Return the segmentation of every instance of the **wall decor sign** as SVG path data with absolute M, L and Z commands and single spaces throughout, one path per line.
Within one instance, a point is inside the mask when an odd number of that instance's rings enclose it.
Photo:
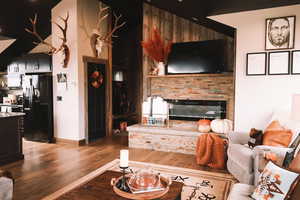
M 61 73 L 57 74 L 57 90 L 59 91 L 63 91 L 67 90 L 67 74 L 65 73 Z
M 292 51 L 292 60 L 291 64 L 292 62 L 291 74 L 300 74 L 300 50 L 294 50 L 296 51 Z
M 246 75 L 248 76 L 265 75 L 266 75 L 266 69 L 267 53 L 263 52 L 259 52 L 257 53 L 249 53 L 247 54 L 246 69 Z
M 289 74 L 290 59 L 290 52 L 288 51 L 281 51 L 277 52 L 269 52 L 269 56 L 268 74 L 271 75 L 285 75 Z
M 266 23 L 265 42 L 265 50 L 269 50 L 291 49 L 294 48 L 295 34 L 295 25 L 296 17 L 294 16 L 286 16 L 284 17 L 270 18 L 266 19 Z

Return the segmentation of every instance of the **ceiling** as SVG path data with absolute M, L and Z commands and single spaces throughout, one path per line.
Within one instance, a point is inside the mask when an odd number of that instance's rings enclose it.
M 138 3 L 146 2 L 162 9 L 163 9 L 207 27 L 232 37 L 234 36 L 234 30 L 233 28 L 206 18 L 207 16 L 242 11 L 266 8 L 288 5 L 300 4 L 300 0 L 100 0 L 115 7 L 121 6 L 127 8 L 129 13 L 134 13 L 137 6 L 132 6 Z M 37 28 L 44 39 L 51 33 L 51 22 L 50 24 L 51 9 L 61 0 L 8 0 L 0 6 L 0 35 L 16 39 L 16 41 L 0 54 L 0 70 L 12 57 L 21 55 L 30 51 L 34 46 L 32 42 L 34 38 L 24 31 L 24 27 L 31 27 L 28 18 L 34 16 L 34 13 L 39 13 L 38 18 L 39 22 Z M 128 19 L 129 22 L 132 19 Z

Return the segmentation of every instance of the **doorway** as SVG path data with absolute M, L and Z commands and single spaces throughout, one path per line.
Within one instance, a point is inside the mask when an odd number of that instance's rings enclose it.
M 86 134 L 86 142 L 89 143 L 106 136 L 106 132 L 107 128 L 106 126 L 107 106 L 107 61 L 102 59 L 84 58 L 85 66 L 86 74 L 85 72 L 86 86 L 86 108 L 87 118 L 86 125 L 87 129 Z

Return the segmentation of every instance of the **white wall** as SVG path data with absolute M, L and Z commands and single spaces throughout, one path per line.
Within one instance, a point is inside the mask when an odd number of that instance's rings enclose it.
M 235 13 L 215 16 L 209 18 L 236 28 L 237 29 L 236 60 L 236 77 L 235 100 L 235 131 L 248 131 L 253 127 L 262 129 L 266 126 L 273 111 L 279 109 L 290 109 L 292 94 L 300 93 L 300 75 L 254 76 L 246 76 L 246 54 L 252 52 L 265 52 L 264 46 L 265 42 L 264 38 L 265 34 L 265 19 L 268 18 L 284 16 L 296 15 L 296 20 L 295 49 L 300 49 L 300 5 L 293 6 L 289 6 Z
M 53 54 L 53 78 L 54 124 L 54 136 L 57 138 L 73 140 L 81 140 L 85 138 L 85 131 L 88 129 L 85 126 L 85 100 L 84 96 L 85 92 L 84 82 L 85 80 L 83 60 L 82 56 L 93 56 L 91 48 L 90 49 L 89 34 L 92 29 L 96 27 L 99 4 L 99 0 L 62 0 L 56 7 L 52 9 L 52 20 L 61 23 L 59 16 L 65 18 L 68 11 L 69 12 L 69 16 L 67 36 L 67 44 L 70 49 L 70 60 L 67 68 L 62 68 L 62 59 L 60 54 Z M 63 91 L 58 90 L 57 83 L 57 73 L 67 73 L 68 85 L 67 90 Z M 60 45 L 62 41 L 56 36 L 61 34 L 61 32 L 56 25 L 52 24 L 52 44 L 56 47 Z M 107 57 L 108 54 L 106 48 L 103 53 L 103 58 Z M 62 101 L 57 101 L 57 96 L 62 96 Z M 103 24 L 105 31 L 107 26 L 107 21 Z
M 77 30 L 77 0 L 62 0 L 56 7 L 52 9 L 52 21 L 58 22 L 63 25 L 58 16 L 65 18 L 69 11 L 68 29 L 67 34 L 67 44 L 70 50 L 70 60 L 67 68 L 62 68 L 62 57 L 60 53 L 53 55 L 53 96 L 54 118 L 54 136 L 57 138 L 76 140 L 80 140 L 79 125 L 80 124 L 79 117 L 79 102 L 78 95 L 79 97 L 78 86 L 78 60 L 77 55 L 78 49 Z M 57 73 L 67 73 L 68 85 L 67 90 L 63 91 L 59 91 L 57 87 Z M 61 40 L 57 36 L 57 35 L 61 36 L 61 32 L 55 24 L 52 24 L 52 44 L 56 47 L 61 44 Z M 62 101 L 57 101 L 56 96 L 62 96 Z

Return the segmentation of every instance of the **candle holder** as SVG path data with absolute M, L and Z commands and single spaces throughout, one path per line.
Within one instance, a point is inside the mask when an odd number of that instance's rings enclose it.
M 126 176 L 126 169 L 128 169 L 128 167 L 122 167 L 120 166 L 121 169 L 123 174 L 121 179 L 116 183 L 116 187 L 125 192 L 130 192 L 130 189 L 127 184 L 125 174 Z

